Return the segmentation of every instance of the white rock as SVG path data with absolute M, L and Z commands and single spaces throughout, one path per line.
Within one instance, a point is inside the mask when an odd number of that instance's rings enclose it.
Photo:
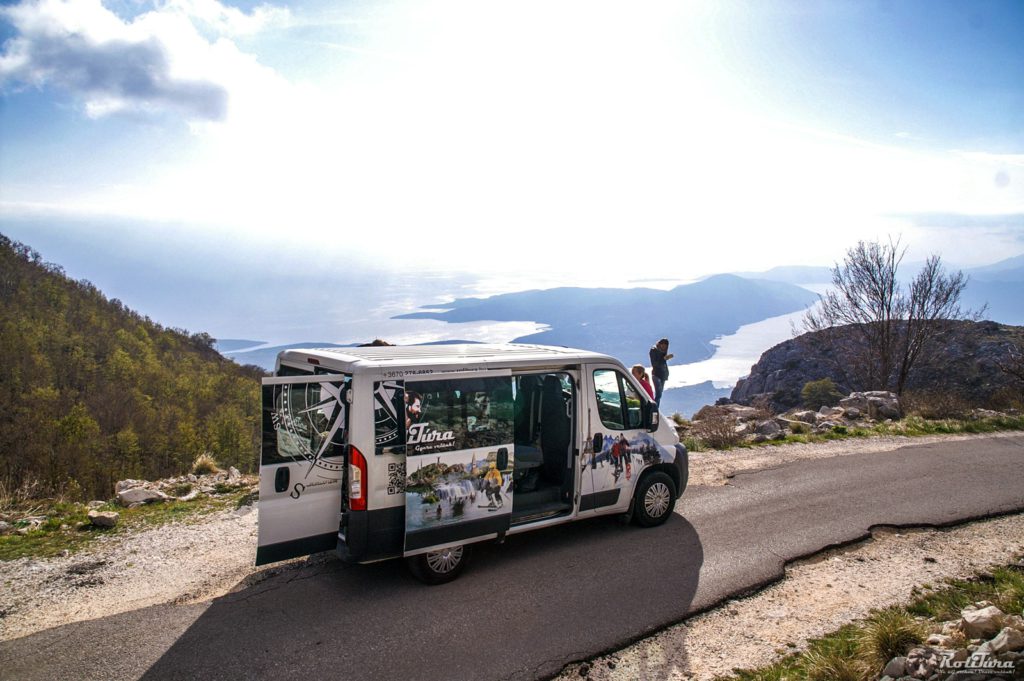
M 115 492 L 119 493 L 124 490 L 144 486 L 146 481 L 130 479 L 126 479 L 116 483 L 115 488 Z
M 140 487 L 135 487 L 119 491 L 117 495 L 119 503 L 124 506 L 129 506 L 133 504 L 149 503 L 167 500 L 168 496 L 161 492 Z
M 88 514 L 88 518 L 93 525 L 101 527 L 115 527 L 119 519 L 119 513 L 111 511 L 102 512 L 94 510 L 90 510 Z
M 864 393 L 855 392 L 844 398 L 839 401 L 839 406 L 845 408 L 848 414 L 851 407 L 862 411 L 867 411 L 868 407 L 868 403 L 867 398 Z
M 987 644 L 994 653 L 999 654 L 1009 652 L 1015 652 L 1024 650 L 1024 634 L 1012 628 L 1006 627 L 1000 631 L 998 635 Z
M 1004 613 L 994 606 L 989 606 L 972 611 L 966 609 L 962 611 L 961 629 L 969 639 L 987 638 L 993 636 L 1001 630 Z
M 807 410 L 795 412 L 791 415 L 791 419 L 810 424 L 814 424 L 817 420 L 817 416 L 816 412 Z

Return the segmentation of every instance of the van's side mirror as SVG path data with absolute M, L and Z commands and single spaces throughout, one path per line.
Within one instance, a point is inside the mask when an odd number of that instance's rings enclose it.
M 497 453 L 497 459 L 496 463 L 499 470 L 505 470 L 508 466 L 508 449 L 505 447 L 500 447 Z
M 593 451 L 595 454 L 601 452 L 603 448 L 604 442 L 604 437 L 602 433 L 596 433 L 593 437 Z
M 644 425 L 649 432 L 654 432 L 658 429 L 660 422 L 660 414 L 657 406 L 654 402 L 644 401 L 643 406 Z

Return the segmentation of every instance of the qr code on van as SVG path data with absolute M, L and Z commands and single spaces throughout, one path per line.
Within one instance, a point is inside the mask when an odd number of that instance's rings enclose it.
M 387 492 L 389 495 L 394 494 L 400 494 L 405 492 L 405 473 L 406 467 L 404 462 L 398 463 L 388 463 L 388 483 Z

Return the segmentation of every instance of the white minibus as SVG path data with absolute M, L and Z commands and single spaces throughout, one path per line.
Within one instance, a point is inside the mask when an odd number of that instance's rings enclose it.
M 326 550 L 336 550 L 345 561 L 364 563 L 404 556 L 415 576 L 427 583 L 449 582 L 463 570 L 473 543 L 604 514 L 625 514 L 644 527 L 665 522 L 688 481 L 688 454 L 669 422 L 661 418 L 650 397 L 618 360 L 603 354 L 567 348 L 517 344 L 455 344 L 287 350 L 279 354 L 274 375 L 263 380 L 257 565 Z

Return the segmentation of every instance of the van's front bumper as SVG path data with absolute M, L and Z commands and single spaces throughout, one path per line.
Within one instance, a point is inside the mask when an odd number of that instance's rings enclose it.
M 679 487 L 677 491 L 677 498 L 681 496 L 686 488 L 688 483 L 688 449 L 681 443 L 676 443 L 675 448 L 676 455 L 674 461 L 679 473 Z

